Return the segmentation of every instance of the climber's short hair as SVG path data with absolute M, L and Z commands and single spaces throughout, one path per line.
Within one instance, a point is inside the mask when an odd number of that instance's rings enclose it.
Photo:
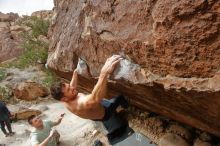
M 32 121 L 36 116 L 37 115 L 32 115 L 28 117 L 28 122 L 31 126 L 32 125 Z
M 64 94 L 63 94 L 62 90 L 63 86 L 63 82 L 58 82 L 54 84 L 53 84 L 50 89 L 51 94 L 53 98 L 60 101 Z

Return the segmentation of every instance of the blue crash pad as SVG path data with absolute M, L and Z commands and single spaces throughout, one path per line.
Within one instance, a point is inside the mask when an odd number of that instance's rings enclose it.
M 114 146 L 157 146 L 156 144 L 152 144 L 151 141 L 152 140 L 150 140 L 142 134 L 140 133 L 136 133 L 136 132 L 132 134 L 125 139 L 113 145 Z

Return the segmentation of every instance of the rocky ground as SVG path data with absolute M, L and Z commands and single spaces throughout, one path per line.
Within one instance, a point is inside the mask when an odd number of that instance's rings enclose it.
M 142 112 L 134 108 L 130 108 L 128 116 L 129 121 L 129 125 L 136 131 L 142 133 L 147 136 L 151 141 L 156 143 L 160 146 L 198 146 L 213 146 L 216 139 L 212 136 L 207 133 L 194 129 L 171 120 L 148 112 Z M 62 104 L 52 100 L 45 98 L 36 104 L 32 102 L 22 102 L 15 105 L 7 105 L 12 111 L 14 107 L 24 107 L 32 109 L 37 109 L 42 111 L 42 119 L 52 120 L 56 120 L 60 114 L 64 113 L 66 114 L 61 124 L 54 128 L 61 133 L 61 142 L 60 146 L 91 146 L 96 139 L 100 139 L 106 146 L 110 146 L 109 145 L 106 138 L 103 132 L 102 127 L 100 127 L 100 123 L 96 123 L 90 120 L 82 119 L 70 113 Z M 26 146 L 30 145 L 29 139 L 29 135 L 31 128 L 28 124 L 26 120 L 20 120 L 12 124 L 13 130 L 17 133 L 11 137 L 5 137 L 1 132 L 0 135 L 1 139 L 0 144 L 4 144 L 7 146 Z
M 61 146 L 79 146 L 77 145 L 88 146 L 93 141 L 92 134 L 95 129 L 95 123 L 89 120 L 82 119 L 72 114 L 60 103 L 49 101 L 44 101 L 37 105 L 33 105 L 28 108 L 35 108 L 41 106 L 41 108 L 44 107 L 48 107 L 48 110 L 44 111 L 42 115 L 42 119 L 45 119 L 54 121 L 58 118 L 60 114 L 65 113 L 67 113 L 66 114 L 61 124 L 54 128 L 58 130 L 61 135 Z M 31 128 L 25 119 L 21 121 L 19 121 L 12 124 L 13 129 L 16 133 L 14 136 L 10 137 L 5 137 L 1 132 L 0 135 L 1 139 L 0 142 L 1 144 L 5 144 L 7 146 L 29 146 L 30 144 L 29 140 L 29 136 Z M 12 108 L 13 108 L 11 104 L 7 107 Z M 18 105 L 16 106 L 22 106 L 20 105 L 22 104 Z
M 42 113 L 41 115 L 43 119 L 52 120 L 56 120 L 60 114 L 65 113 L 65 117 L 60 125 L 55 128 L 60 132 L 61 136 L 61 144 L 59 145 L 66 146 L 79 146 L 77 145 L 87 146 L 91 144 L 96 138 L 98 138 L 106 142 L 107 140 L 102 133 L 97 131 L 97 124 L 92 121 L 88 120 L 82 119 L 70 113 L 62 104 L 52 100 L 49 96 L 45 97 L 40 97 L 45 89 L 43 85 L 43 82 L 46 77 L 46 75 L 40 68 L 36 67 L 31 67 L 27 69 L 22 70 L 15 68 L 4 68 L 5 73 L 5 77 L 2 81 L 1 79 L 0 86 L 2 90 L 3 88 L 5 93 L 1 92 L 0 100 L 8 103 L 7 105 L 11 112 L 17 114 L 18 121 L 12 123 L 13 130 L 17 133 L 11 137 L 5 137 L 1 131 L 0 134 L 0 145 L 4 144 L 7 146 L 25 146 L 30 145 L 29 136 L 31 128 L 27 122 L 27 117 L 33 114 L 38 114 Z

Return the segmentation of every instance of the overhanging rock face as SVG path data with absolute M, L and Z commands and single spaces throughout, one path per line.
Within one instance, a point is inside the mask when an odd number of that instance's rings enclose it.
M 120 63 L 111 78 L 114 82 L 109 82 L 109 94 L 123 93 L 130 99 L 131 103 L 141 108 L 150 110 L 156 112 L 214 134 L 220 137 L 220 75 L 219 71 L 220 57 L 220 1 L 216 0 L 210 1 L 199 0 L 195 1 L 175 0 L 145 0 L 141 1 L 93 0 L 76 1 L 68 0 L 55 1 L 55 10 L 50 33 L 51 41 L 47 65 L 53 69 L 60 75 L 70 80 L 73 69 L 76 68 L 79 57 L 82 76 L 81 75 L 79 80 L 80 88 L 90 92 L 96 82 L 95 78 L 99 75 L 100 70 L 106 59 L 114 54 L 120 54 L 125 57 Z

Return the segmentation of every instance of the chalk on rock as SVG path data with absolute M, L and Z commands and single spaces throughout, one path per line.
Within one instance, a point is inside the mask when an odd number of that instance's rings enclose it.
M 85 77 L 91 77 L 91 76 L 88 65 L 87 65 L 86 61 L 82 60 L 84 59 L 79 58 L 76 70 L 77 70 L 78 74 L 79 74 Z
M 139 83 L 145 83 L 147 82 L 145 74 L 142 72 L 141 67 L 137 64 L 133 63 L 130 61 L 126 59 L 122 59 L 117 66 L 112 76 L 113 79 L 120 79 L 134 83 L 134 84 Z

